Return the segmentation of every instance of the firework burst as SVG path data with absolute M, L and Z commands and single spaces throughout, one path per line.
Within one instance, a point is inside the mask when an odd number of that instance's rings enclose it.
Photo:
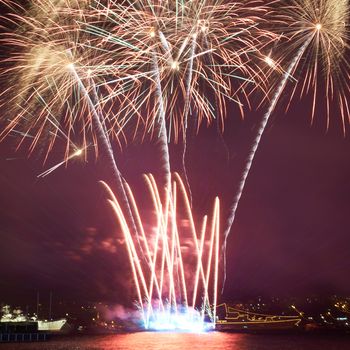
M 294 0 L 282 9 L 281 14 L 284 18 L 287 25 L 280 28 L 288 41 L 284 56 L 280 58 L 285 62 L 287 57 L 294 57 L 300 48 L 304 46 L 304 51 L 290 73 L 299 80 L 294 86 L 289 105 L 295 95 L 299 94 L 300 96 L 310 94 L 312 98 L 311 117 L 313 122 L 317 109 L 317 104 L 322 105 L 325 101 L 327 124 L 327 130 L 330 124 L 330 120 L 332 116 L 341 118 L 344 134 L 345 134 L 350 112 L 348 103 L 349 93 L 349 66 L 346 54 L 349 48 L 349 2 L 345 0 Z

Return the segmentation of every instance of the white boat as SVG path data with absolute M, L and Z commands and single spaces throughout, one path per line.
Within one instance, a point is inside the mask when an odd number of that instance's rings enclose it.
M 67 323 L 67 319 L 63 318 L 64 319 L 52 320 L 37 320 L 38 325 L 38 329 L 39 331 L 52 332 L 58 332 L 62 330 L 63 326 Z
M 36 315 L 29 318 L 23 314 L 22 310 L 18 309 L 11 310 L 10 305 L 6 305 L 2 307 L 2 314 L 0 322 L 10 322 L 21 323 L 36 322 L 38 327 L 38 331 L 44 331 L 49 333 L 52 332 L 58 332 L 62 331 L 63 327 L 67 323 L 67 319 L 64 318 L 55 320 L 42 320 L 38 319 Z

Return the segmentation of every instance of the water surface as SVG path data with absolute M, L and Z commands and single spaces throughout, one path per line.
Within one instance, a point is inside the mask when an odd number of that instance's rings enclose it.
M 138 332 L 140 333 L 121 334 L 102 336 L 85 336 L 75 337 L 53 338 L 47 342 L 37 343 L 22 343 L 0 344 L 0 350 L 113 350 L 219 350 L 345 350 L 350 349 L 350 336 L 320 335 L 265 335 L 241 334 L 214 332 L 199 334 Z

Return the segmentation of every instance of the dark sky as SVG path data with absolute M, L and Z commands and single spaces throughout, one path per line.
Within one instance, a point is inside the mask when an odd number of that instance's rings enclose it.
M 330 130 L 326 133 L 325 116 L 318 112 L 315 124 L 311 127 L 309 115 L 310 106 L 307 99 L 295 104 L 286 115 L 282 108 L 277 108 L 264 135 L 245 188 L 228 244 L 228 278 L 224 298 L 234 299 L 260 295 L 295 295 L 339 293 L 350 294 L 350 282 L 348 275 L 350 268 L 349 230 L 350 220 L 350 166 L 349 159 L 350 143 L 349 136 L 343 137 L 340 124 L 336 118 L 332 120 Z M 131 282 L 128 262 L 111 212 L 106 203 L 106 197 L 97 180 L 108 179 L 109 169 L 104 159 L 71 162 L 67 169 L 61 168 L 43 180 L 36 177 L 43 171 L 42 158 L 37 154 L 28 159 L 25 150 L 14 152 L 11 138 L 0 144 L 0 226 L 1 244 L 0 263 L 1 269 L 0 300 L 9 302 L 34 301 L 37 289 L 44 294 L 51 290 L 62 298 L 78 298 L 82 300 L 107 300 L 118 302 L 128 299 Z M 250 146 L 263 110 L 248 114 L 243 122 L 233 108 L 228 116 L 224 137 L 229 154 L 215 131 L 215 127 L 201 129 L 200 134 L 189 142 L 188 169 L 194 200 L 194 212 L 201 215 L 211 209 L 214 196 L 219 195 L 223 200 L 222 225 L 226 219 L 227 209 L 235 191 Z M 144 189 L 141 175 L 145 172 L 157 172 L 159 165 L 155 146 L 146 141 L 144 144 L 130 144 L 122 152 L 116 150 L 119 165 L 125 177 L 134 187 L 139 198 L 143 199 Z M 180 147 L 171 146 L 172 170 L 179 170 Z M 62 158 L 58 149 L 51 156 L 49 163 L 54 164 Z

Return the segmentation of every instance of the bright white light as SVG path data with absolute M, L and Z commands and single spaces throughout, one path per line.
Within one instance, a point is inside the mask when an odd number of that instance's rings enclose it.
M 180 332 L 199 333 L 206 332 L 212 330 L 214 330 L 215 326 L 212 322 L 205 322 L 200 312 L 191 308 L 185 310 L 181 310 L 173 311 L 175 310 L 166 309 L 163 311 L 158 311 L 153 313 L 147 325 L 144 327 L 149 330 L 162 331 L 171 331 Z
M 173 61 L 171 65 L 171 67 L 174 71 L 175 69 L 178 70 L 179 68 L 179 63 L 177 61 Z
M 322 26 L 322 24 L 321 23 L 317 23 L 315 26 L 316 30 L 319 31 L 321 30 Z
M 274 67 L 275 65 L 274 61 L 272 61 L 274 60 L 270 58 L 272 57 L 267 56 L 265 57 L 265 61 L 270 67 Z

